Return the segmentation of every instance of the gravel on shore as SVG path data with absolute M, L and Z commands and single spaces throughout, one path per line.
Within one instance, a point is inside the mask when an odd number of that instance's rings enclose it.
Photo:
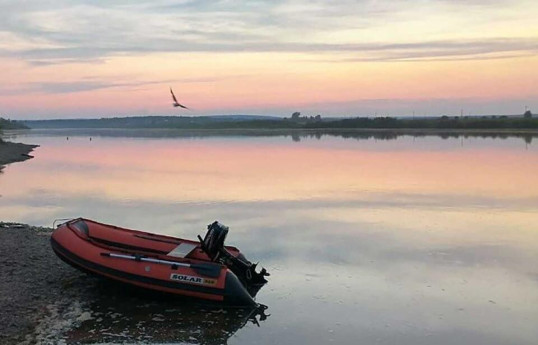
M 49 242 L 52 229 L 21 224 L 0 222 L 0 264 L 1 268 L 0 273 L 0 344 L 48 344 L 54 342 L 48 338 L 53 327 L 62 328 L 62 315 L 73 309 L 73 303 L 80 299 L 80 295 L 84 292 L 84 274 L 79 272 L 62 262 L 51 249 Z

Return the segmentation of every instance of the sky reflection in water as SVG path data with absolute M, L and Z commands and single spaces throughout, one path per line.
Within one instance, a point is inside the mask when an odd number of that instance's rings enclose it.
M 452 138 L 403 136 L 393 140 L 357 139 L 332 136 L 291 138 L 282 136 L 150 137 L 116 137 L 93 133 L 91 142 L 86 134 L 66 136 L 47 133 L 19 135 L 13 140 L 40 144 L 33 160 L 8 166 L 0 179 L 0 218 L 6 220 L 50 226 L 55 218 L 83 216 L 116 225 L 192 238 L 204 232 L 205 225 L 216 219 L 232 227 L 227 243 L 239 246 L 252 260 L 259 260 L 272 274 L 270 282 L 258 295 L 258 301 L 269 306 L 270 317 L 259 327 L 244 327 L 227 340 L 229 344 L 271 343 L 286 344 L 304 343 L 385 344 L 535 344 L 538 340 L 538 269 L 538 182 L 538 146 L 521 138 Z

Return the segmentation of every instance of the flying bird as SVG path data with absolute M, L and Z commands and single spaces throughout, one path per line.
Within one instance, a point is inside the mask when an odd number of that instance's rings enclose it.
M 189 108 L 179 103 L 176 98 L 170 86 L 170 90 L 173 100 L 173 106 L 175 107 L 179 107 L 190 110 Z

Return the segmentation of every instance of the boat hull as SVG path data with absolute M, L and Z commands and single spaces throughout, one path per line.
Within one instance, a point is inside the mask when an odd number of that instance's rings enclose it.
M 127 240 L 120 242 L 115 241 L 131 237 L 140 242 L 141 237 L 146 237 L 150 234 L 131 230 L 112 227 L 107 230 L 106 225 L 83 219 L 79 219 L 61 225 L 53 233 L 51 237 L 51 246 L 57 256 L 77 269 L 100 276 L 143 288 L 161 292 L 235 305 L 256 305 L 254 299 L 247 291 L 236 275 L 225 266 L 199 259 L 201 254 L 194 253 L 190 259 L 179 259 L 155 252 L 175 247 L 177 243 L 169 243 L 168 248 L 163 248 L 163 244 L 175 241 L 179 243 L 184 240 L 164 236 L 167 242 L 161 242 L 162 238 L 153 238 L 138 246 L 129 245 Z M 136 258 L 131 260 L 119 257 L 111 257 L 109 253 L 116 253 L 120 256 Z M 210 270 L 200 272 L 196 267 L 210 268 Z M 92 237 L 92 229 L 99 237 L 97 241 Z M 144 258 L 161 262 L 146 262 Z M 155 253 L 147 254 L 153 250 Z M 111 232 L 107 236 L 106 231 Z

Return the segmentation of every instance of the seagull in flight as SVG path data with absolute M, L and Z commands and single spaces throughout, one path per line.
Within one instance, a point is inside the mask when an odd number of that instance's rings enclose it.
M 173 100 L 173 106 L 175 107 L 179 107 L 190 110 L 189 108 L 179 103 L 176 98 L 170 86 L 170 90 Z

